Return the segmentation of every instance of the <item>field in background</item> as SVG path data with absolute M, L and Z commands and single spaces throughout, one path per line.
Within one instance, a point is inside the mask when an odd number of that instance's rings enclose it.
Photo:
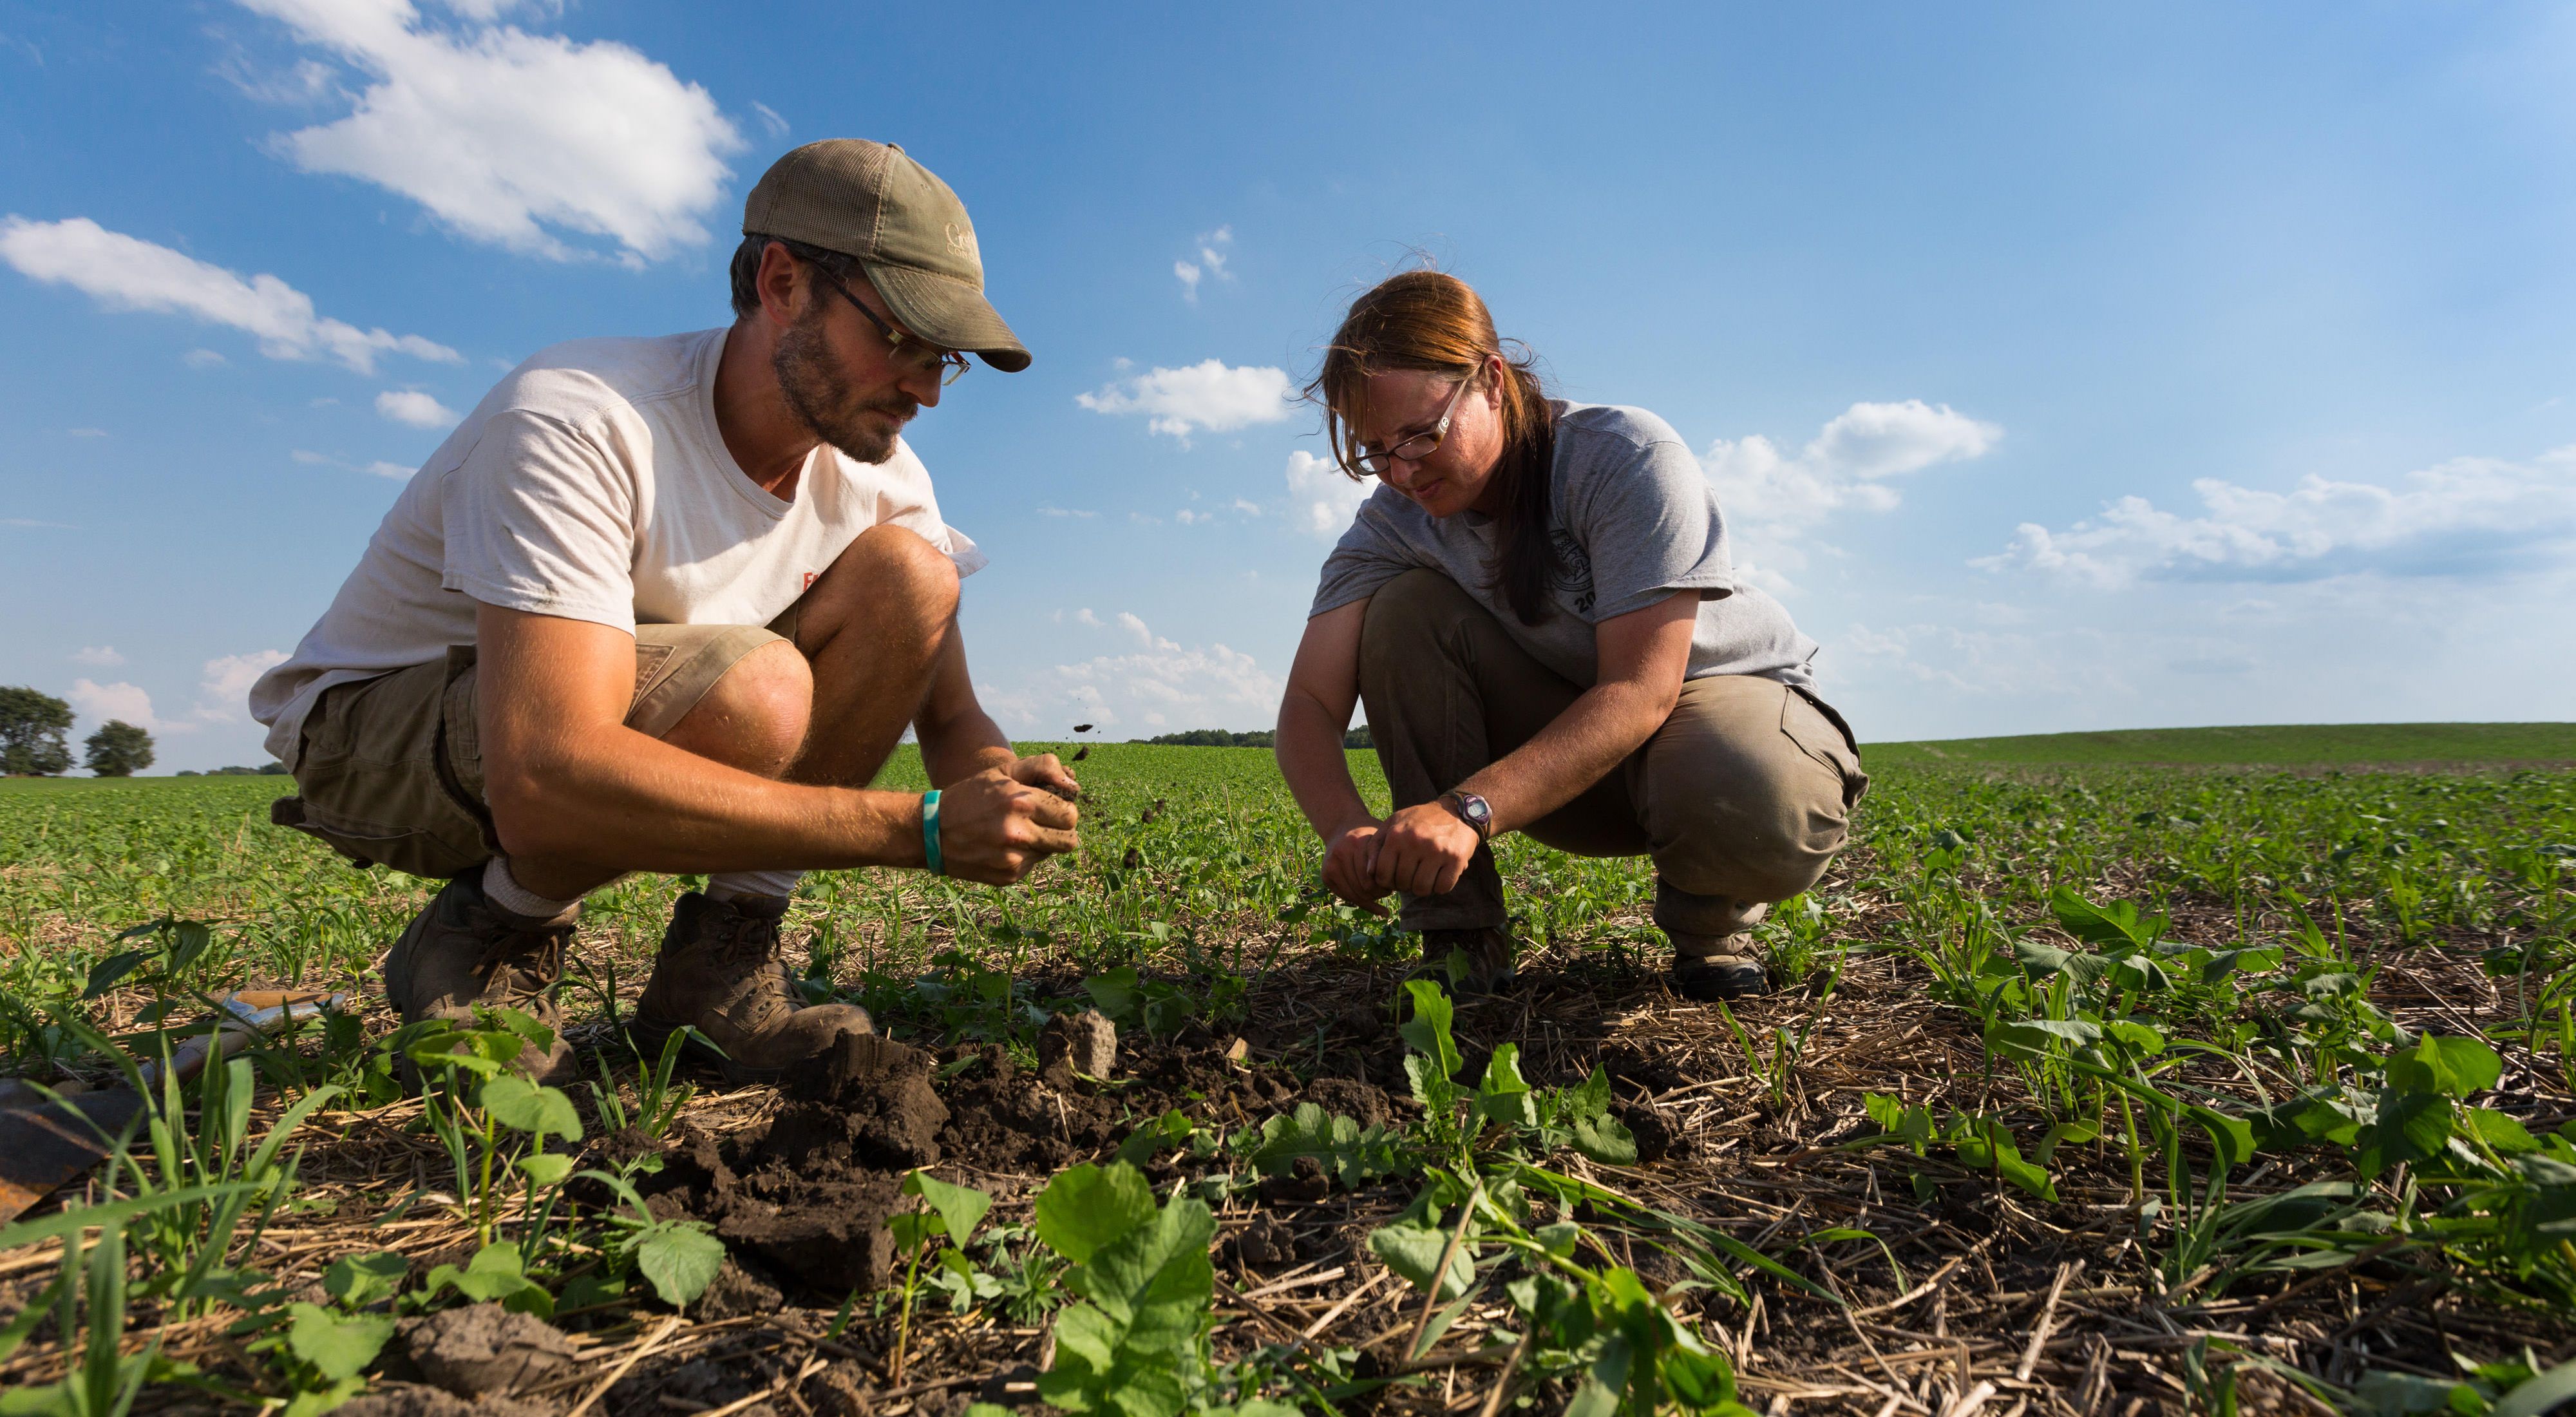
M 352 1392 L 384 1371 L 392 1318 L 489 1296 L 556 1313 L 574 1356 L 541 1405 L 600 1390 L 593 1411 L 956 1412 L 974 1396 L 1037 1411 L 1034 1371 L 1072 1300 L 1042 1198 L 1074 1162 L 1139 1159 L 1166 1220 L 1204 1205 L 1215 1243 L 1178 1340 L 1137 1360 L 1201 1411 L 1261 1417 L 1247 1398 L 1353 1413 L 1559 1411 L 1616 1360 L 1660 1405 L 1921 1417 L 2116 1417 L 2243 1410 L 2477 1413 L 2576 1353 L 2576 772 L 2331 773 L 1937 760 L 1952 744 L 1877 746 L 1852 850 L 1762 929 L 1789 989 L 1724 1009 L 1666 993 L 1646 866 L 1501 843 L 1526 952 L 1519 993 L 1445 1005 L 1416 939 L 1314 896 L 1314 846 L 1264 750 L 1100 745 L 1085 763 L 1085 851 L 1010 893 L 876 870 L 810 876 L 794 910 L 789 955 L 812 995 L 863 1002 L 888 1032 L 932 1052 L 952 1111 L 990 1127 L 950 1133 L 938 1176 L 992 1197 L 984 1227 L 911 1287 L 851 1295 L 796 1283 L 737 1242 L 721 1279 L 675 1312 L 641 1257 L 686 1250 L 689 1212 L 638 1222 L 512 1181 L 494 1192 L 369 1048 L 392 1028 L 367 967 L 426 896 L 418 882 L 346 866 L 265 820 L 280 779 L 0 782 L 0 1053 L 38 1074 L 109 1079 L 68 1021 L 142 1040 L 155 1003 L 241 983 L 318 982 L 358 990 L 367 1009 L 186 1114 L 248 1145 L 135 1158 L 115 1193 L 146 1197 L 204 1175 L 256 1179 L 266 1209 L 134 1228 L 121 1327 L 41 1325 L 0 1346 L 0 1387 L 53 1384 L 111 1344 L 153 1382 L 139 1410 L 250 1410 L 251 1399 Z M 667 1087 L 623 1050 L 598 1001 L 633 1002 L 680 881 L 640 877 L 590 902 L 567 997 L 605 1089 L 571 1088 L 568 1154 L 609 1170 L 759 1132 L 778 1102 L 769 1088 Z M 2285 742 L 2294 762 L 2576 755 L 2556 728 L 2255 729 L 2191 762 Z M 1034 1082 L 1043 1021 L 1094 1004 L 1120 1018 L 1119 1077 Z M 97 1293 L 41 1234 L 0 1255 L 0 1319 L 49 1294 Z M 535 1145 L 499 1126 L 501 1176 Z M 255 1178 L 242 1157 L 268 1135 L 284 1142 Z
M 1873 744 L 1865 748 L 1873 766 L 1931 764 L 1971 766 L 2216 765 L 2295 767 L 2371 766 L 2388 767 L 2513 763 L 2576 766 L 2576 723 L 2434 723 L 2374 725 L 2305 725 L 2126 730 Z

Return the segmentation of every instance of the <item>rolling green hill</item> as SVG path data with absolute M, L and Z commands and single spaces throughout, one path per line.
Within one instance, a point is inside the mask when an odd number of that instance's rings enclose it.
M 2325 766 L 2427 763 L 2576 762 L 2576 723 L 2433 723 L 2409 724 L 2301 725 L 2128 730 L 1864 745 L 1864 757 L 1870 767 L 1909 765 L 2025 766 L 2124 764 Z

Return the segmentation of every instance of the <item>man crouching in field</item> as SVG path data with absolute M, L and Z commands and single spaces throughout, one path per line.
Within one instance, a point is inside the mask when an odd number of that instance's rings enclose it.
M 852 1005 L 803 1006 L 775 950 L 799 871 L 890 864 L 1010 885 L 1048 855 L 1077 848 L 1074 782 L 1052 756 L 1019 758 L 976 699 L 956 621 L 960 577 L 985 564 L 970 540 L 943 524 L 926 471 L 898 433 L 978 356 L 1009 373 L 1031 357 L 987 301 L 972 226 L 953 192 L 895 146 L 835 139 L 786 154 L 751 192 L 732 272 L 732 327 L 669 337 L 577 341 L 538 353 L 497 385 L 411 480 L 324 617 L 250 697 L 301 791 L 274 814 L 350 856 L 448 882 L 382 960 L 387 994 L 407 1022 L 506 1003 L 558 1024 L 553 996 L 583 896 L 629 872 L 710 873 L 706 891 L 681 897 L 637 1011 L 638 1042 L 649 1050 L 686 1024 L 719 1045 L 731 1079 L 769 1078 L 871 1020 Z M 932 793 L 867 791 L 908 725 L 916 726 Z M 571 1070 L 560 1035 L 548 1055 L 523 1051 L 520 1068 L 551 1079 Z

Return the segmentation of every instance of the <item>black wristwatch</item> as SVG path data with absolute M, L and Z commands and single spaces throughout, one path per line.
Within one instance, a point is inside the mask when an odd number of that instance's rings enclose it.
M 1439 803 L 1475 830 L 1481 840 L 1490 840 L 1493 819 L 1490 804 L 1482 796 L 1460 790 L 1454 790 L 1438 798 Z

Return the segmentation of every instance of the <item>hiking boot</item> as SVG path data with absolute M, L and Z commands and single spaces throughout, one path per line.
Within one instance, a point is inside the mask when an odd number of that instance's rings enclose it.
M 1506 930 L 1497 926 L 1478 929 L 1436 929 L 1425 931 L 1424 960 L 1436 966 L 1445 961 L 1452 950 L 1464 953 L 1468 967 L 1466 977 L 1457 984 L 1457 992 L 1464 997 L 1491 996 L 1509 992 L 1516 984 L 1516 942 Z
M 1670 980 L 1675 993 L 1697 1001 L 1712 1002 L 1768 993 L 1771 987 L 1767 966 L 1750 932 L 1721 937 L 1705 937 L 1677 934 L 1671 935 L 1676 951 Z
M 576 1071 L 571 1047 L 562 1036 L 562 1016 L 553 993 L 563 974 L 565 948 L 574 933 L 577 908 L 552 922 L 534 926 L 517 923 L 494 908 L 483 893 L 479 870 L 450 880 L 405 931 L 381 962 L 387 996 L 407 1025 L 434 1017 L 473 1027 L 475 1006 L 518 1008 L 556 1032 L 547 1051 L 525 1044 L 512 1066 L 540 1083 L 557 1084 L 570 1080 Z
M 785 899 L 739 898 L 729 902 L 691 891 L 680 898 L 637 1009 L 633 1030 L 637 1047 L 656 1057 L 671 1033 L 692 1025 L 722 1052 L 717 1061 L 728 1083 L 774 1081 L 789 1067 L 819 1055 L 843 1032 L 871 1034 L 872 1022 L 866 1010 L 848 1004 L 805 1005 L 787 966 L 776 958 Z

